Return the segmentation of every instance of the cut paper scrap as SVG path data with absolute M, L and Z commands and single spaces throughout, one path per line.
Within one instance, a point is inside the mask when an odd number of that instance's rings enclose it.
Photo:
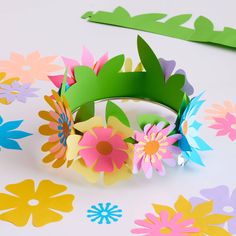
M 32 134 L 19 130 L 16 129 L 22 124 L 23 120 L 21 120 L 9 121 L 4 123 L 3 120 L 2 116 L 0 114 L 0 149 L 1 147 L 3 148 L 16 150 L 20 150 L 22 149 L 21 147 L 16 140 L 19 139 L 25 138 L 26 137 L 32 135 Z
M 157 204 L 153 204 L 153 208 L 157 214 L 157 216 L 151 213 L 146 214 L 146 220 L 136 220 L 135 223 L 141 228 L 136 228 L 131 231 L 134 234 L 140 234 L 148 236 L 152 236 L 157 235 L 157 236 L 168 235 L 172 236 L 177 235 L 187 235 L 191 236 L 195 235 L 200 236 L 230 236 L 231 234 L 221 226 L 233 217 L 224 214 L 216 213 L 212 213 L 213 207 L 213 201 L 205 201 L 195 206 L 192 206 L 191 202 L 186 199 L 181 195 L 175 203 L 175 207 L 173 208 L 169 206 Z
M 48 74 L 50 74 L 58 71 L 64 68 L 58 65 L 54 64 L 55 59 L 56 60 L 57 56 L 53 56 L 41 57 L 40 53 L 37 51 L 31 53 L 26 56 L 16 53 L 15 52 L 11 53 L 10 58 L 9 60 L 0 60 L 0 71 L 6 72 L 7 76 L 7 78 L 15 77 L 19 77 L 21 82 L 25 83 L 34 82 L 37 80 L 48 80 Z
M 207 200 L 212 200 L 214 204 L 214 207 L 213 212 L 231 216 L 234 218 L 228 219 L 230 220 L 226 223 L 227 225 L 228 231 L 233 234 L 236 234 L 236 187 L 231 193 L 228 186 L 223 185 L 213 188 L 203 189 L 200 191 L 201 197 L 192 197 L 190 200 L 193 205 L 196 205 L 201 203 Z
M 216 44 L 233 48 L 236 48 L 236 30 L 232 28 L 228 27 L 224 27 L 223 31 L 218 31 L 214 30 L 214 25 L 207 17 L 201 16 L 196 19 L 194 23 L 194 28 L 189 28 L 183 25 L 193 16 L 190 14 L 186 14 L 178 15 L 168 19 L 163 22 L 163 19 L 168 15 L 161 13 L 147 13 L 131 17 L 128 11 L 122 7 L 118 7 L 112 12 L 99 11 L 95 13 L 91 11 L 86 12 L 81 18 L 86 19 L 90 22 L 92 22 L 113 25 L 128 28 L 140 30 L 162 35 L 184 40 L 196 42 Z
M 25 226 L 28 222 L 31 216 L 33 226 L 40 227 L 50 223 L 59 221 L 63 218 L 60 212 L 71 212 L 73 209 L 72 203 L 74 199 L 74 196 L 70 194 L 62 194 L 67 190 L 67 186 L 56 184 L 49 180 L 42 180 L 36 189 L 35 183 L 32 179 L 28 179 L 19 183 L 7 185 L 5 188 L 9 193 L 0 193 L 0 220 L 6 221 L 11 223 L 17 226 Z
M 123 210 L 119 209 L 118 205 L 113 205 L 109 202 L 107 203 L 99 203 L 96 205 L 92 205 L 87 211 L 87 216 L 91 221 L 92 222 L 96 222 L 99 224 L 110 224 L 118 221 L 122 216 L 122 211 Z

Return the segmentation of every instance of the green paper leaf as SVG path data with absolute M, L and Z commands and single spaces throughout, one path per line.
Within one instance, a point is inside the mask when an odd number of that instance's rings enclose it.
M 179 26 L 187 22 L 192 16 L 191 14 L 181 14 L 183 15 L 178 15 L 171 18 L 164 23 L 166 24 L 175 26 Z
M 189 104 L 190 100 L 186 93 L 185 93 L 183 97 L 183 99 L 179 110 L 175 124 L 176 124 L 176 129 L 178 129 L 180 122 L 182 116 L 185 110 Z
M 108 118 L 111 116 L 115 117 L 121 121 L 119 122 L 121 122 L 125 125 L 129 127 L 130 127 L 130 124 L 128 119 L 125 113 L 119 106 L 114 103 L 110 101 L 108 101 L 106 107 L 106 121 L 108 121 Z
M 78 110 L 76 114 L 75 121 L 75 123 L 80 122 L 86 121 L 87 120 L 93 117 L 95 113 L 95 106 L 94 102 L 91 102 L 87 103 L 81 106 Z
M 160 122 L 164 122 L 166 127 L 168 124 L 169 126 L 169 122 L 164 118 L 158 115 L 154 114 L 146 114 L 138 116 L 137 120 L 138 120 L 139 127 L 143 130 L 145 126 L 145 125 L 150 124 L 155 125 L 159 123 Z
M 165 15 L 167 14 L 159 13 L 148 13 L 150 14 L 146 14 L 135 16 L 133 17 L 132 20 L 133 21 L 137 24 L 138 23 L 143 24 L 145 22 L 154 22 L 158 20 L 162 19 L 167 16 Z

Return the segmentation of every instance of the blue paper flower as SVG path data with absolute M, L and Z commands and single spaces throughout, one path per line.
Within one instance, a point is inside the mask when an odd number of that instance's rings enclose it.
M 199 136 L 198 132 L 202 124 L 197 121 L 196 120 L 196 115 L 200 108 L 204 102 L 204 100 L 200 100 L 202 93 L 198 96 L 193 98 L 188 105 L 182 115 L 180 121 L 178 131 L 182 136 L 181 140 L 179 140 L 179 147 L 180 147 L 182 151 L 182 155 L 188 160 L 190 160 L 200 165 L 204 165 L 200 156 L 198 152 L 203 151 L 212 150 L 212 148 L 201 138 Z
M 110 224 L 113 222 L 117 222 L 122 215 L 122 210 L 117 207 L 119 206 L 115 205 L 111 205 L 111 203 L 101 204 L 103 203 L 98 203 L 98 205 L 97 206 L 93 205 L 91 207 L 87 212 L 87 217 L 91 219 L 91 222 L 96 222 L 96 220 L 98 224 L 102 224 L 107 223 L 105 224 Z
M 33 134 L 31 134 L 23 131 L 16 130 L 21 124 L 24 121 L 22 120 L 11 121 L 4 123 L 3 124 L 3 119 L 0 115 L 0 147 L 2 147 L 8 149 L 21 150 L 21 148 L 17 141 L 14 140 L 16 139 L 20 139 L 28 136 Z

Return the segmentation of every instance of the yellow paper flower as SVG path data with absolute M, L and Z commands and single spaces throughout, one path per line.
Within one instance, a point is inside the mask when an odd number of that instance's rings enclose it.
M 69 106 L 65 98 L 61 98 L 55 91 L 52 91 L 54 98 L 45 95 L 45 101 L 50 105 L 53 110 L 49 111 L 40 111 L 39 114 L 40 117 L 48 121 L 50 123 L 43 125 L 39 128 L 39 132 L 44 135 L 49 136 L 48 141 L 42 147 L 42 151 L 50 153 L 44 157 L 43 162 L 48 163 L 53 162 L 52 167 L 57 168 L 61 167 L 66 161 L 66 151 L 67 147 L 66 142 L 67 137 L 73 132 L 73 117 L 70 110 Z M 71 165 L 67 162 L 67 166 Z
M 176 201 L 175 205 L 175 209 L 172 208 L 168 206 L 156 204 L 153 204 L 154 209 L 159 215 L 162 211 L 166 211 L 169 213 L 170 217 L 173 217 L 176 213 L 180 212 L 183 216 L 183 220 L 192 219 L 194 220 L 193 227 L 198 228 L 200 232 L 192 234 L 195 236 L 230 236 L 231 234 L 223 228 L 220 226 L 223 224 L 233 217 L 230 216 L 221 214 L 216 214 L 212 213 L 213 207 L 213 201 L 208 201 L 200 204 L 194 207 L 192 205 L 189 201 L 182 196 L 181 195 L 177 201 Z
M 107 123 L 107 127 L 103 127 L 103 121 L 101 117 L 94 117 L 86 121 L 75 124 L 74 128 L 79 131 L 83 135 L 70 135 L 67 140 L 68 149 L 67 150 L 67 160 L 74 160 L 72 166 L 90 182 L 94 183 L 97 182 L 101 174 L 104 173 L 104 180 L 105 184 L 113 184 L 119 180 L 129 178 L 132 174 L 133 150 L 133 145 L 126 143 L 124 140 L 129 137 L 133 136 L 133 130 L 123 124 L 115 117 L 109 117 Z
M 25 226 L 29 220 L 30 216 L 32 216 L 32 224 L 36 227 L 40 227 L 52 222 L 60 221 L 63 217 L 57 212 L 69 212 L 73 210 L 72 203 L 74 199 L 74 196 L 70 194 L 58 195 L 66 191 L 67 187 L 63 185 L 56 184 L 48 180 L 44 180 L 39 183 L 37 190 L 35 188 L 35 184 L 33 180 L 29 179 L 16 184 L 11 184 L 6 186 L 5 189 L 12 194 L 0 193 L 0 211 L 5 211 L 0 214 L 0 220 L 7 221 L 16 225 L 17 226 Z
M 15 81 L 19 81 L 19 78 L 12 78 L 6 79 L 6 73 L 4 72 L 0 72 L 0 91 L 1 89 L 1 85 L 10 85 Z M 6 98 L 0 98 L 0 103 L 6 105 L 10 104 L 7 100 Z

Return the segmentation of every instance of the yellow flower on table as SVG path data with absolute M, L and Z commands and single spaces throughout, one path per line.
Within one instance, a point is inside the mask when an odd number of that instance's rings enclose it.
M 57 212 L 69 212 L 73 210 L 72 203 L 74 199 L 74 196 L 70 194 L 60 194 L 66 191 L 67 187 L 63 185 L 56 184 L 49 180 L 44 180 L 40 182 L 37 189 L 35 189 L 35 184 L 33 180 L 29 179 L 16 184 L 11 184 L 6 186 L 5 189 L 12 194 L 0 193 L 0 220 L 7 221 L 16 225 L 17 226 L 25 226 L 29 220 L 30 216 L 32 216 L 32 224 L 36 227 L 40 227 L 53 222 L 60 221 L 63 217 Z

